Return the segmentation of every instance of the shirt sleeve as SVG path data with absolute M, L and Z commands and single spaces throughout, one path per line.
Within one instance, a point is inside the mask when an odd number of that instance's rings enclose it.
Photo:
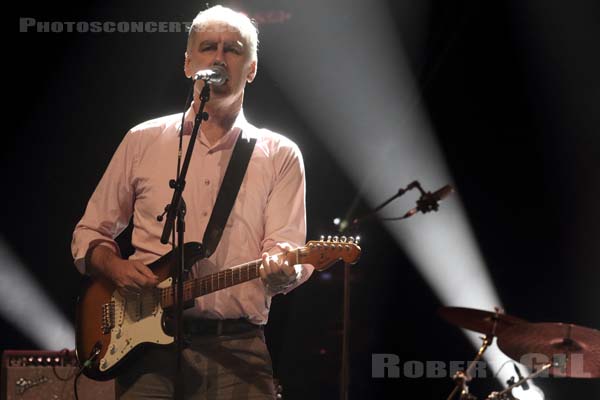
M 268 198 L 265 213 L 265 235 L 262 245 L 262 251 L 271 254 L 281 252 L 276 244 L 287 242 L 293 247 L 304 246 L 306 237 L 305 171 L 302 156 L 298 147 L 290 141 L 286 140 L 274 154 L 273 159 L 275 171 L 275 181 L 273 189 Z M 286 294 L 307 280 L 315 269 L 311 264 L 295 265 L 296 273 L 296 279 L 284 287 L 280 288 L 271 288 L 266 286 L 267 294 L 272 295 L 282 293 Z
M 72 253 L 75 265 L 81 274 L 86 272 L 85 258 L 89 249 L 98 245 L 108 246 L 120 255 L 119 247 L 114 239 L 127 227 L 132 213 L 134 201 L 134 190 L 132 182 L 132 173 L 135 161 L 133 145 L 133 134 L 129 132 L 118 147 L 101 179 L 89 201 L 83 216 L 74 229 L 71 246 Z

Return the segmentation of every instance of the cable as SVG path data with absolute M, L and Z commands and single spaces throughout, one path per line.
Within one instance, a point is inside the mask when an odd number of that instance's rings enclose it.
M 79 379 L 83 372 L 85 368 L 87 368 L 91 366 L 93 362 L 100 353 L 102 348 L 101 342 L 99 340 L 92 349 L 90 357 L 83 363 L 76 376 L 74 380 L 74 384 L 73 389 L 75 400 L 79 400 L 78 396 L 77 385 Z
M 507 363 L 511 363 L 514 361 L 510 360 L 508 360 L 504 362 L 500 367 L 498 371 L 494 374 L 494 378 L 497 378 L 498 376 L 498 375 Z

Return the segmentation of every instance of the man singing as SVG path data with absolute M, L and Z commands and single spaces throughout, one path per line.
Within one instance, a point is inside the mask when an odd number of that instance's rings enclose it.
M 189 78 L 199 71 L 221 66 L 229 77 L 225 84 L 211 86 L 211 95 L 205 109 L 210 117 L 201 126 L 187 176 L 184 197 L 187 206 L 186 223 L 186 241 L 201 242 L 234 147 L 240 135 L 242 140 L 257 139 L 245 175 L 215 253 L 192 266 L 190 277 L 195 278 L 263 257 L 259 278 L 197 298 L 194 307 L 185 311 L 186 333 L 191 340 L 183 355 L 183 372 L 185 380 L 185 397 L 191 399 L 273 399 L 272 368 L 262 329 L 267 321 L 272 295 L 288 292 L 308 279 L 314 268 L 309 265 L 290 265 L 270 255 L 287 251 L 304 244 L 306 231 L 304 168 L 301 153 L 295 144 L 283 136 L 265 129 L 259 129 L 247 122 L 242 109 L 245 88 L 257 75 L 258 31 L 249 18 L 228 8 L 217 6 L 198 13 L 190 29 L 184 66 L 185 75 Z M 150 120 L 131 129 L 125 136 L 88 203 L 86 210 L 73 235 L 72 252 L 79 272 L 110 279 L 122 293 L 131 295 L 158 284 L 158 277 L 146 266 L 171 250 L 171 246 L 159 243 L 164 224 L 156 218 L 170 201 L 173 193 L 168 183 L 176 173 L 180 129 L 182 130 L 184 151 L 189 142 L 194 119 L 199 110 L 199 94 L 205 82 L 197 80 L 192 106 L 185 113 L 183 127 L 181 114 Z M 117 379 L 122 399 L 172 398 L 175 369 L 175 354 L 172 346 L 146 350 L 128 364 L 125 370 Z M 123 259 L 114 239 L 128 224 L 132 216 L 133 220 L 132 244 L 136 252 L 128 259 Z

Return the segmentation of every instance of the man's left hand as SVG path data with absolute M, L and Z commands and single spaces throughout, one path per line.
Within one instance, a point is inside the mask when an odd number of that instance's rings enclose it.
M 278 289 L 283 288 L 296 280 L 297 276 L 294 266 L 289 264 L 284 255 L 293 249 L 289 243 L 282 243 L 277 246 L 282 250 L 283 254 L 271 256 L 266 252 L 262 254 L 262 263 L 259 269 L 259 272 L 263 282 L 273 289 Z

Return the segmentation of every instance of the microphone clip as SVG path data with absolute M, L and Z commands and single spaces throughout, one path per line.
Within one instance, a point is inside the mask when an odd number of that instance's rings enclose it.
M 433 194 L 432 192 L 422 192 L 421 197 L 417 200 L 416 205 L 417 203 L 417 209 L 423 213 L 434 211 L 438 211 L 439 207 L 439 202 Z

